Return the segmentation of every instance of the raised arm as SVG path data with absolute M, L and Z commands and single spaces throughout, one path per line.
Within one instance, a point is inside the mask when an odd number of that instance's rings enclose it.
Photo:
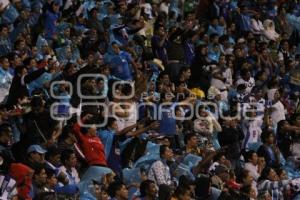
M 73 127 L 73 131 L 77 139 L 78 138 L 80 140 L 82 140 L 84 136 L 83 135 L 80 130 L 81 126 L 80 128 L 80 123 L 78 122 L 76 123 L 75 123 Z M 88 119 L 91 117 L 92 117 L 92 115 L 88 114 L 86 115 L 81 119 L 81 123 L 83 123 Z
M 23 85 L 26 84 L 27 84 L 33 81 L 38 78 L 45 72 L 46 72 L 45 68 L 40 68 L 42 69 L 39 69 L 35 71 L 34 71 L 31 73 L 22 77 L 21 76 L 21 81 Z
M 135 131 L 131 132 L 128 133 L 127 136 L 136 137 L 143 133 L 144 133 L 150 130 L 159 128 L 159 122 L 157 121 L 153 122 L 148 126 L 144 127 L 142 127 L 140 128 Z

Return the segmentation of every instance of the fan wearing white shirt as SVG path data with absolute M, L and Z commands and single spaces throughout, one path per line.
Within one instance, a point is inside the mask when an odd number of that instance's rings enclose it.
M 224 79 L 222 74 L 220 70 L 214 70 L 212 73 L 213 76 L 211 80 L 211 86 L 212 86 L 218 89 L 221 93 L 221 99 L 224 101 L 226 101 L 228 97 L 227 87 L 225 83 L 226 80 Z
M 253 77 L 251 77 L 251 74 L 249 70 L 247 69 L 242 69 L 240 75 L 241 75 L 241 79 L 240 77 L 236 82 L 236 86 L 243 84 L 247 85 L 246 86 L 246 91 L 247 95 L 250 94 L 252 89 L 255 85 L 255 81 Z
M 80 182 L 80 179 L 76 168 L 75 168 L 77 164 L 77 159 L 75 154 L 74 151 L 70 150 L 66 150 L 62 153 L 61 160 L 63 164 L 64 165 L 59 168 L 59 173 L 63 172 L 66 176 L 68 180 L 68 184 L 76 184 Z
M 255 17 L 251 19 L 251 32 L 255 35 L 261 35 L 263 33 L 264 29 L 264 27 L 262 21 L 260 19 L 260 14 L 258 11 L 255 16 L 253 16 Z
M 248 149 L 252 147 L 250 146 L 256 145 L 259 141 L 260 143 L 260 138 L 262 131 L 261 126 L 262 128 L 263 121 L 262 119 L 256 116 L 256 112 L 247 112 L 248 116 L 247 115 L 248 119 L 243 121 L 243 131 L 245 138 L 244 136 L 243 146 L 242 144 L 243 149 Z M 255 109 L 253 108 L 251 107 L 251 109 Z
M 261 118 L 265 117 L 264 116 L 266 100 L 263 97 L 263 92 L 261 87 L 255 86 L 252 90 L 251 95 L 249 97 L 249 101 L 251 105 L 255 105 L 257 109 L 257 116 Z
M 277 89 L 270 89 L 267 94 L 268 95 L 268 99 L 272 104 L 271 109 L 270 107 L 271 112 L 271 116 L 273 123 L 274 127 L 276 127 L 278 122 L 286 119 L 285 114 L 285 110 L 284 106 L 281 102 L 280 99 L 280 95 Z
M 247 152 L 246 151 L 245 160 L 245 169 L 249 171 L 250 175 L 255 179 L 253 180 L 257 182 L 258 178 L 259 178 L 262 171 L 265 165 L 265 162 L 263 157 L 259 158 L 256 153 L 255 151 L 251 150 Z
M 160 5 L 159 9 L 160 9 L 161 12 L 165 12 L 168 16 L 169 11 L 169 7 L 170 5 L 169 0 L 164 0 Z

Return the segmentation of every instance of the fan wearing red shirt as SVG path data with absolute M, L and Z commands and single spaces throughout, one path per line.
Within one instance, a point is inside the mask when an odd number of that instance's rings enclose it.
M 77 122 L 74 126 L 74 132 L 77 139 L 79 143 L 79 145 L 82 151 L 86 158 L 86 160 L 89 166 L 107 166 L 104 146 L 99 138 L 96 134 L 97 132 L 95 120 L 89 115 L 84 116 L 82 119 L 83 124 L 89 124 L 89 126 L 87 127 L 80 127 L 80 123 Z

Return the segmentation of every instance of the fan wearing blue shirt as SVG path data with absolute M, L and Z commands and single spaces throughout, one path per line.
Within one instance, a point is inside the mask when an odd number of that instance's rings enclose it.
M 110 60 L 111 61 L 109 61 L 112 67 L 112 75 L 122 80 L 128 81 L 132 81 L 134 79 L 133 72 L 136 72 L 136 68 L 137 68 L 136 64 L 129 53 L 125 51 L 121 51 L 118 44 L 115 42 L 114 41 L 111 45 L 113 55 L 112 53 Z M 132 68 L 133 66 L 133 70 Z
M 44 20 L 45 25 L 43 26 L 45 27 L 46 39 L 53 39 L 53 37 L 57 32 L 57 25 L 56 25 L 58 20 L 60 16 L 59 7 L 60 9 L 59 3 L 55 1 L 53 1 L 48 11 L 45 13 Z
M 129 126 L 125 128 L 120 131 L 116 131 L 118 130 L 117 119 L 113 117 L 109 117 L 108 119 L 106 128 L 102 130 L 98 130 L 97 134 L 98 136 L 101 140 L 105 147 L 105 154 L 108 166 L 108 167 L 112 169 L 115 173 L 120 175 L 121 170 L 122 172 L 121 159 L 121 148 L 122 144 L 126 142 L 125 140 L 129 137 L 136 137 L 150 130 L 151 129 L 155 129 L 157 126 L 157 122 L 153 122 L 148 126 L 144 127 L 140 127 L 136 124 Z M 136 128 L 138 129 L 134 130 L 132 130 Z
M 176 126 L 175 109 L 178 104 L 185 104 L 190 105 L 188 104 L 193 103 L 194 98 L 189 97 L 179 103 L 180 102 L 172 102 L 173 97 L 175 96 L 171 93 L 162 93 L 161 95 L 161 99 L 163 104 L 159 106 L 159 110 L 158 114 L 160 125 L 159 132 L 160 134 L 168 137 L 171 141 L 171 145 L 176 145 L 175 140 L 176 130 Z

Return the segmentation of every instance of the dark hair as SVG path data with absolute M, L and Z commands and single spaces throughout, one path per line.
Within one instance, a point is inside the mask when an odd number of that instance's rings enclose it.
M 59 4 L 55 1 L 53 1 L 52 3 L 51 1 L 50 7 L 48 9 L 51 13 L 55 13 L 54 9 L 53 8 L 54 5 L 58 5 Z
M 162 200 L 169 200 L 171 198 L 172 192 L 172 188 L 168 185 L 164 184 L 160 184 L 162 185 L 159 185 L 159 190 L 158 194 L 159 198 L 157 199 Z
M 73 128 L 73 124 L 67 124 L 67 125 L 63 127 L 62 133 L 60 137 L 59 138 L 60 140 L 64 140 L 69 137 L 70 132 L 72 135 Z
M 187 187 L 177 187 L 177 188 L 174 193 L 174 196 L 179 197 L 182 195 L 185 195 L 188 191 L 189 193 L 189 188 Z
M 196 184 L 195 193 L 196 199 L 207 199 L 209 197 L 210 189 L 210 177 L 208 176 L 202 176 L 198 178 L 196 178 Z
M 111 44 L 111 46 L 115 45 L 119 46 L 117 42 L 115 41 L 114 40 Z
M 109 117 L 107 120 L 107 125 L 106 126 L 107 128 L 112 126 L 112 124 L 116 121 L 118 120 L 114 117 Z
M 30 103 L 32 108 L 41 108 L 43 105 L 43 100 L 41 96 L 35 96 L 31 99 L 31 103 Z
M 93 12 L 96 11 L 97 13 L 97 8 L 93 8 L 89 11 L 88 15 L 89 13 L 89 17 L 91 17 Z
M 267 143 L 266 142 L 271 135 L 275 136 L 274 135 L 272 131 L 273 130 L 265 129 L 264 129 L 261 135 L 261 139 L 263 143 Z
M 287 172 L 282 168 L 280 168 L 276 170 L 277 175 L 280 176 L 280 174 L 284 173 L 282 172 Z
M 61 162 L 64 164 L 62 165 L 65 165 L 67 160 L 69 160 L 72 154 L 76 154 L 75 153 L 73 150 L 69 149 L 65 150 L 62 152 L 61 158 Z
M 4 62 L 5 59 L 8 59 L 9 60 L 7 56 L 1 56 L 0 59 L 0 63 Z
M 32 57 L 27 57 L 29 58 L 24 59 L 23 64 L 26 66 L 30 65 L 31 60 L 35 58 Z
M 160 148 L 160 157 L 162 157 L 167 150 L 167 148 L 170 148 L 166 145 L 161 145 Z
M 242 77 L 246 75 L 249 71 L 250 70 L 244 68 L 242 69 L 241 70 L 240 74 Z
M 222 35 L 219 39 L 219 43 L 226 42 L 224 41 L 229 41 L 229 36 L 227 35 Z
M 50 169 L 46 169 L 47 179 L 49 179 L 53 177 L 54 175 L 55 177 L 55 171 Z
M 241 187 L 240 191 L 243 195 L 247 195 L 246 196 L 250 194 L 252 186 L 250 185 L 243 185 L 243 187 Z
M 243 182 L 244 178 L 245 178 L 249 175 L 250 171 L 246 169 L 243 169 L 240 174 L 240 182 Z
M 265 71 L 261 70 L 257 72 L 255 76 L 255 79 L 257 79 L 261 77 L 264 73 L 264 72 Z
M 266 166 L 262 171 L 260 177 L 259 176 L 258 182 L 263 180 L 267 180 L 270 172 L 272 169 L 271 167 Z
M 283 127 L 286 122 L 289 122 L 286 120 L 280 120 L 277 125 L 277 133 L 279 133 L 283 131 L 284 131 Z
M 252 159 L 253 154 L 256 153 L 254 150 L 249 150 L 249 151 L 245 153 L 245 162 L 249 162 L 250 159 Z
M 187 175 L 183 175 L 179 177 L 179 182 L 178 187 L 185 187 L 187 188 L 192 185 L 196 185 L 195 184 Z
M 215 38 L 220 36 L 216 33 L 214 33 L 210 35 L 210 40 L 214 39 Z
M 179 74 L 183 74 L 182 73 L 187 71 L 191 68 L 187 66 L 183 66 L 180 70 Z
M 4 123 L 0 125 L 0 135 L 1 137 L 3 133 L 6 133 L 11 131 L 11 128 L 10 124 L 6 123 Z
M 127 83 L 128 84 L 123 84 L 122 87 L 121 93 L 127 96 L 131 94 L 133 89 L 132 90 L 132 86 L 131 85 Z
M 214 162 L 218 161 L 224 156 L 226 155 L 223 153 L 218 153 L 218 154 L 214 156 L 213 161 L 214 159 Z
M 155 184 L 155 182 L 151 180 L 147 180 L 143 181 L 140 185 L 140 191 L 141 197 L 145 197 L 147 194 L 147 192 L 151 184 Z
M 19 40 L 15 41 L 14 46 L 15 49 L 17 49 L 18 45 L 20 45 L 21 42 L 25 42 L 25 40 L 23 39 L 17 39 Z
M 23 70 L 25 67 L 22 65 L 18 66 L 15 68 L 15 75 L 21 74 Z
M 197 135 L 194 133 L 189 133 L 185 135 L 184 138 L 184 143 L 187 144 L 187 142 L 193 137 Z
M 32 177 L 35 177 L 35 175 L 40 175 L 43 169 L 44 171 L 45 169 L 45 168 L 43 164 L 36 164 L 34 167 L 34 176 Z
M 290 121 L 292 124 L 296 122 L 297 118 L 299 118 L 300 117 L 300 113 L 295 113 L 290 117 Z
M 156 32 L 161 28 L 165 29 L 165 27 L 164 26 L 159 24 L 160 25 L 156 25 L 154 28 L 154 32 Z M 157 20 L 158 22 L 158 17 Z
M 70 62 L 68 62 L 64 67 L 63 72 L 65 72 L 66 73 L 73 65 L 74 67 L 74 64 Z
M 96 118 L 92 117 L 93 118 L 88 119 L 83 123 L 86 125 L 90 125 L 87 127 L 81 127 L 80 130 L 82 134 L 87 134 L 89 129 L 90 129 L 90 126 L 96 124 L 97 124 L 97 122 Z
M 61 153 L 57 147 L 52 147 L 48 149 L 45 155 L 45 159 L 47 160 L 51 157 L 53 157 L 60 154 Z
M 0 32 L 5 28 L 9 29 L 9 26 L 6 24 L 0 24 Z
M 116 181 L 112 183 L 111 183 L 108 188 L 108 193 L 110 196 L 110 197 L 114 198 L 116 195 L 117 191 L 119 191 L 122 187 L 124 184 L 122 182 Z

